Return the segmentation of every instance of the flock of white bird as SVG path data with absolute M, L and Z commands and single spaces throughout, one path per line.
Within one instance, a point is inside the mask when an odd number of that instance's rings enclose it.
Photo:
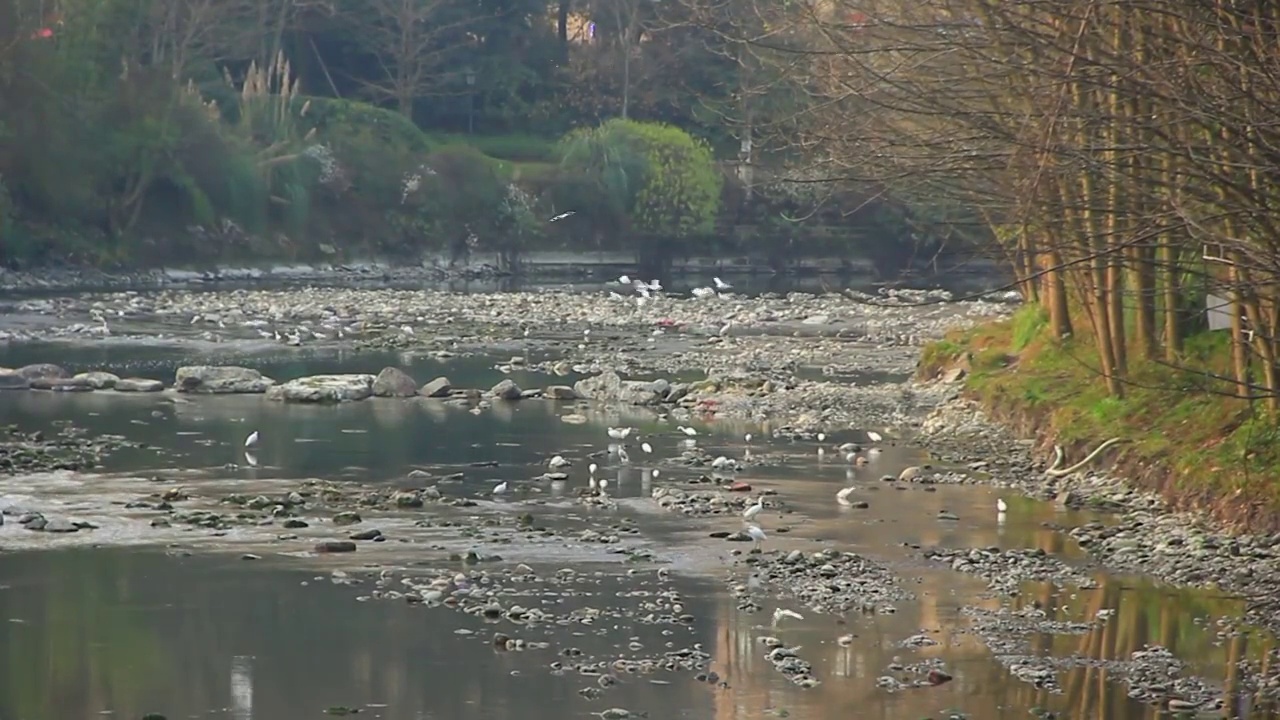
M 620 285 L 631 287 L 636 294 L 634 298 L 637 306 L 642 306 L 659 295 L 663 290 L 663 286 L 659 280 L 646 281 L 626 275 L 621 275 L 616 282 Z M 703 299 L 722 296 L 726 291 L 731 290 L 733 286 L 718 277 L 713 277 L 713 286 L 699 287 L 692 289 L 692 297 L 699 299 Z M 625 299 L 625 296 L 615 291 L 610 291 L 610 297 L 619 300 Z

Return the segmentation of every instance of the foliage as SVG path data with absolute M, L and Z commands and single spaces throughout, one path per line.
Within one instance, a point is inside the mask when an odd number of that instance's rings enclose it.
M 713 228 L 720 204 L 723 179 L 706 144 L 670 125 L 613 119 L 594 129 L 574 131 L 563 140 L 561 151 L 561 166 L 579 179 L 571 181 L 579 200 L 594 199 L 592 214 L 599 220 L 608 220 L 621 224 L 624 217 L 634 231 L 652 235 L 675 237 L 708 232 Z

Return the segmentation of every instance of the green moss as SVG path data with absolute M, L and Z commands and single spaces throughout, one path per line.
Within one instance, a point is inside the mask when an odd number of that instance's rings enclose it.
M 1136 351 L 1131 351 L 1124 397 L 1116 398 L 1108 393 L 1098 371 L 1100 365 L 1095 348 L 1083 337 L 1060 342 L 1045 337 L 1046 316 L 1039 308 L 1024 308 L 1008 319 L 956 333 L 926 349 L 923 361 L 940 365 L 968 353 L 973 370 L 966 381 L 966 390 L 985 404 L 1006 410 L 1045 413 L 1046 422 L 1060 442 L 1095 444 L 1112 437 L 1123 437 L 1126 449 L 1147 464 L 1161 465 L 1175 472 L 1177 486 L 1185 491 L 1227 494 L 1239 492 L 1280 512 L 1280 484 L 1272 481 L 1280 472 L 1280 427 L 1273 418 L 1259 416 L 1246 402 L 1226 396 L 1221 382 L 1204 376 L 1200 371 L 1230 375 L 1230 343 L 1225 333 L 1204 333 L 1187 338 L 1183 360 L 1187 370 L 1172 369 L 1162 362 L 1141 360 Z

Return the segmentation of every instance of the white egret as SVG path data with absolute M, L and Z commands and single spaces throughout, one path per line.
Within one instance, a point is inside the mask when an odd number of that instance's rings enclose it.
M 716 290 L 721 291 L 731 289 L 732 285 L 725 282 L 719 277 L 713 277 L 713 282 L 715 286 Z
M 595 463 L 591 463 L 588 467 L 589 474 L 594 476 L 599 466 Z
M 775 627 L 783 618 L 789 618 L 799 620 L 803 620 L 803 616 L 797 612 L 781 608 L 777 608 L 773 614 L 773 619 L 772 623 Z
M 870 441 L 879 443 L 883 440 L 883 436 L 879 433 L 874 431 L 867 431 L 867 435 Z
M 746 433 L 744 437 L 744 439 L 745 443 L 750 444 L 752 440 L 752 436 L 753 437 L 751 433 Z
M 698 432 L 695 428 L 683 426 L 678 426 L 677 429 L 685 435 L 689 437 L 694 437 L 698 435 Z
M 592 490 L 597 490 L 599 482 L 595 476 L 591 475 L 589 478 L 589 488 Z
M 250 448 L 255 447 L 258 445 L 260 438 L 259 432 L 256 430 L 249 434 L 244 442 L 244 448 Z
M 555 455 L 548 462 L 548 466 L 552 469 L 557 469 L 572 464 L 560 455 Z
M 653 450 L 652 446 L 647 442 L 643 442 L 641 445 L 641 450 L 647 454 L 652 454 Z
M 630 427 L 607 427 L 607 433 L 610 438 L 622 440 L 627 438 L 634 429 Z
M 761 528 L 750 523 L 746 528 L 746 532 L 753 542 L 753 550 L 759 550 L 762 542 L 767 539 L 767 536 Z
M 817 435 L 817 441 L 821 443 L 825 441 L 826 437 L 825 433 L 819 432 Z
M 1003 513 L 1007 512 L 1008 508 L 1007 504 L 1002 498 L 998 498 L 996 504 L 998 513 L 1004 514 Z
M 618 283 L 624 285 L 629 285 L 633 283 L 630 277 L 626 275 L 623 275 L 618 278 Z
M 744 510 L 743 515 L 744 520 L 749 522 L 755 518 L 763 509 L 763 496 L 760 496 L 755 503 Z
M 494 487 L 492 493 L 495 495 L 500 495 L 504 494 L 509 490 L 508 485 L 505 480 Z
M 837 492 L 836 497 L 839 504 L 847 506 L 852 504 L 848 497 L 857 489 L 851 485 L 850 487 L 846 487 Z

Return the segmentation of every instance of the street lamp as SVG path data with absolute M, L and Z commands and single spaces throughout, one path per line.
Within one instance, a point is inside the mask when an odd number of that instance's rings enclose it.
M 474 88 L 476 81 L 476 74 L 474 70 L 468 67 L 464 72 L 465 81 L 468 88 L 468 134 L 474 134 Z

